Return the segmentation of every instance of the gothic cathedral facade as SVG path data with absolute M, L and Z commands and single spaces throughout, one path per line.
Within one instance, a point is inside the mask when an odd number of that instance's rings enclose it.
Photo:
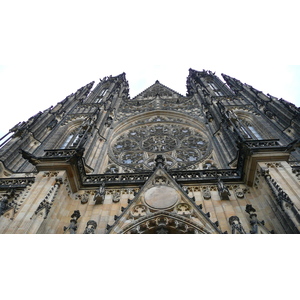
M 187 94 L 183 96 L 158 81 L 132 99 L 129 95 L 129 86 L 124 73 L 117 76 L 104 77 L 93 89 L 94 81 L 88 84 L 55 105 L 14 126 L 0 141 L 0 233 L 13 234 L 37 233 L 44 234 L 205 234 L 291 234 L 300 233 L 300 108 L 286 101 L 264 93 L 223 73 L 223 81 L 211 71 L 197 71 L 190 68 L 187 80 Z

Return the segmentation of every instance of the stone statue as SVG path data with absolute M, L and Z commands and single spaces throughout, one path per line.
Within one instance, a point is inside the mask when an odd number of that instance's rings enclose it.
M 97 223 L 93 220 L 89 220 L 87 223 L 87 225 L 85 229 L 84 234 L 94 234 L 95 229 L 97 228 Z
M 221 200 L 229 200 L 229 196 L 231 195 L 228 189 L 221 180 L 219 176 L 217 185 L 219 193 L 219 194 L 221 198 Z
M 105 197 L 105 182 L 102 182 L 102 183 L 99 188 L 94 197 L 94 201 L 97 202 L 94 204 L 103 204 Z
M 229 223 L 231 226 L 232 230 L 232 234 L 246 234 L 246 233 L 240 222 L 239 218 L 237 216 L 233 216 L 229 218 Z

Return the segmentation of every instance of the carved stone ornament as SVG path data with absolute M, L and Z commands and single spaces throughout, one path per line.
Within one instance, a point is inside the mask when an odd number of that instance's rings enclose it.
M 131 212 L 131 214 L 134 218 L 141 217 L 146 215 L 146 206 L 144 205 L 137 205 L 135 206 L 134 206 Z
M 93 220 L 89 220 L 87 223 L 87 225 L 85 229 L 84 234 L 94 234 L 95 229 L 97 228 L 97 223 Z
M 72 213 L 71 218 L 69 226 L 64 226 L 64 232 L 69 231 L 71 235 L 72 234 L 76 234 L 77 228 L 77 221 L 80 217 L 81 216 L 79 210 L 75 210 L 73 214 Z
M 236 216 L 231 216 L 229 219 L 229 223 L 231 226 L 232 230 L 232 234 L 246 234 L 246 233 L 243 227 L 240 222 L 239 218 Z
M 165 211 L 163 212 L 158 212 L 151 215 L 150 217 L 147 215 L 136 220 L 134 224 L 131 224 L 125 227 L 122 233 L 139 234 L 147 233 L 150 234 L 164 234 L 168 233 L 173 234 L 189 234 L 210 233 L 204 228 L 199 226 L 199 224 L 194 222 L 190 219 L 185 216 L 179 215 Z
M 177 213 L 180 215 L 186 216 L 190 216 L 191 214 L 191 209 L 189 205 L 185 203 L 181 203 L 177 205 Z
M 121 197 L 119 192 L 115 192 L 113 195 L 112 201 L 115 203 L 119 202 L 120 201 L 120 197 Z
M 206 188 L 203 192 L 203 197 L 206 201 L 207 200 L 211 199 L 211 194 L 209 190 L 207 189 Z
M 36 215 L 37 215 L 44 210 L 44 213 L 42 213 L 39 215 L 44 216 L 44 219 L 46 219 L 50 211 L 52 204 L 53 203 L 46 201 L 48 200 L 44 200 L 42 201 L 41 201 L 38 207 L 34 213 Z M 32 220 L 32 217 L 31 218 Z
M 244 193 L 243 189 L 239 189 L 241 188 L 235 190 L 236 197 L 241 199 L 244 198 Z
M 85 193 L 86 194 L 81 195 L 81 204 L 86 204 L 89 200 L 89 194 Z

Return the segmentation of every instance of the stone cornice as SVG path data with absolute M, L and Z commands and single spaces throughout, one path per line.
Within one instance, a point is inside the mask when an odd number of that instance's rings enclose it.
M 133 173 L 99 174 L 87 174 L 83 156 L 85 149 L 54 149 L 50 150 L 45 150 L 45 155 L 41 157 L 36 157 L 22 150 L 22 156 L 35 166 L 38 171 L 61 170 L 65 170 L 71 180 L 71 186 L 73 193 L 81 188 L 96 188 L 104 182 L 107 187 L 141 187 L 152 175 L 154 171 L 144 171 Z M 251 187 L 253 181 L 254 171 L 257 162 L 264 161 L 282 160 L 287 161 L 289 157 L 289 152 L 286 146 L 280 146 L 277 140 L 256 140 L 254 141 L 247 141 L 243 142 L 238 145 L 239 151 L 237 168 L 233 169 L 220 169 L 188 171 L 178 170 L 172 170 L 168 171 L 171 177 L 177 182 L 181 184 L 210 183 L 217 183 L 219 178 L 225 182 L 240 182 L 246 180 Z

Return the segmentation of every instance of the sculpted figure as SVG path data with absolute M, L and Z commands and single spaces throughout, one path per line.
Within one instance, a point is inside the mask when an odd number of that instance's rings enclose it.
M 219 194 L 221 198 L 221 200 L 229 200 L 229 196 L 231 195 L 228 189 L 221 180 L 219 176 L 217 185 L 219 193 Z
M 99 188 L 94 197 L 94 201 L 96 201 L 95 205 L 96 204 L 103 204 L 105 197 L 105 182 L 102 182 L 102 183 Z

